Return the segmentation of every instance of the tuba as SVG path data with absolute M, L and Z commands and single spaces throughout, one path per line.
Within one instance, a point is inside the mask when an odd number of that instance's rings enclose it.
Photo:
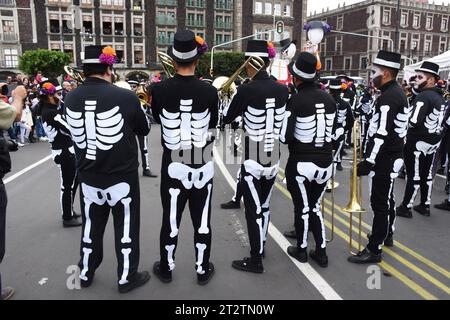
M 136 94 L 140 101 L 141 105 L 145 105 L 144 106 L 148 104 L 148 96 L 145 90 L 143 85 L 140 85 L 137 90 L 136 93 Z
M 174 76 L 176 72 L 175 65 L 173 59 L 167 54 L 163 52 L 159 51 L 158 53 L 157 51 L 157 55 L 162 64 L 164 70 L 168 78 L 169 77 L 170 78 Z
M 85 78 L 84 74 L 82 72 L 78 71 L 71 67 L 67 65 L 65 67 L 64 65 L 64 70 L 66 73 L 68 75 L 77 82 L 82 83 L 84 82 Z

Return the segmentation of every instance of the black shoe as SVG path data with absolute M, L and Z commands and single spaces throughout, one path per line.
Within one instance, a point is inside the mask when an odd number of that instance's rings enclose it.
M 297 237 L 295 229 L 290 231 L 285 231 L 283 234 L 284 236 L 288 238 L 297 239 Z
M 232 267 L 239 270 L 244 271 L 256 273 L 261 273 L 265 272 L 263 267 L 262 262 L 254 261 L 255 259 L 252 262 L 252 258 L 248 257 L 245 258 L 241 260 L 236 260 L 232 262 Z
M 10 300 L 13 295 L 14 295 L 15 291 L 12 287 L 6 287 L 2 289 L 1 288 L 0 296 L 0 300 Z
M 444 201 L 440 204 L 434 205 L 434 207 L 441 210 L 450 211 L 450 202 L 447 200 Z
M 71 219 L 67 220 L 63 220 L 63 227 L 66 228 L 81 226 L 82 225 L 82 221 L 77 218 L 73 217 Z
M 394 243 L 393 245 L 393 236 L 392 234 L 388 234 L 388 235 L 385 240 L 384 243 L 385 246 L 389 247 L 393 247 Z M 367 236 L 368 240 L 371 237 L 371 233 L 368 233 Z
M 343 171 L 343 168 L 341 163 L 337 163 L 336 168 L 336 170 L 341 171 Z
M 408 218 L 412 218 L 413 216 L 411 210 L 407 208 L 402 205 L 401 205 L 396 208 L 396 216 Z
M 420 204 L 421 205 L 414 206 L 413 209 L 420 214 L 424 216 L 430 216 L 430 210 L 429 206 L 424 205 Z
M 317 254 L 315 250 L 310 250 L 309 257 L 310 255 L 310 258 L 317 262 L 320 267 L 325 268 L 328 266 L 328 258 L 325 252 L 325 250 L 323 250 L 323 253 L 319 254 Z
M 224 209 L 237 209 L 241 208 L 240 203 L 239 201 L 234 201 L 232 200 L 226 203 L 221 204 L 221 208 Z
M 92 275 L 92 276 L 87 279 L 89 280 L 84 280 L 80 279 L 80 284 L 82 288 L 86 288 L 90 287 L 93 281 L 94 277 L 94 275 Z
M 366 248 L 365 249 L 359 252 L 356 256 L 351 255 L 353 256 L 348 257 L 348 262 L 359 264 L 378 263 L 382 261 L 382 257 L 381 254 L 375 254 L 371 252 Z
M 131 280 L 127 283 L 123 285 L 119 285 L 119 293 L 126 293 L 143 285 L 149 281 L 150 279 L 150 275 L 148 271 L 144 271 L 142 272 L 137 272 L 136 275 L 133 280 Z
M 160 268 L 160 261 L 158 261 L 154 263 L 153 268 L 153 272 L 157 277 L 158 279 L 164 283 L 168 283 L 172 281 L 172 273 L 171 271 L 167 272 L 162 272 Z
M 74 211 L 72 211 L 72 217 L 74 218 L 78 218 L 76 219 L 81 218 L 81 214 L 79 214 Z
M 298 260 L 299 262 L 306 263 L 308 260 L 306 249 L 302 249 L 302 250 L 295 246 L 289 246 L 287 249 L 287 253 L 291 256 Z
M 209 262 L 209 266 L 207 271 L 203 274 L 197 274 L 197 283 L 202 286 L 207 284 L 211 279 L 213 276 L 215 272 L 215 268 L 213 263 Z
M 154 174 L 148 169 L 147 169 L 143 171 L 143 176 L 147 177 L 151 177 L 154 178 L 158 176 Z

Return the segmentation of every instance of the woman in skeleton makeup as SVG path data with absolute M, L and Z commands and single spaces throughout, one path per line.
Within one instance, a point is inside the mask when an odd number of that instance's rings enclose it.
M 274 48 L 266 41 L 260 40 L 248 40 L 245 57 L 256 56 L 264 60 L 265 66 L 258 72 L 248 66 L 246 71 L 252 80 L 240 86 L 229 107 L 224 111 L 224 123 L 230 123 L 239 116 L 243 116 L 244 138 L 244 160 L 240 170 L 240 185 L 244 201 L 246 219 L 250 243 L 250 256 L 240 260 L 232 261 L 232 267 L 242 271 L 260 273 L 264 271 L 262 261 L 270 217 L 270 200 L 276 176 L 279 169 L 280 148 L 279 141 L 279 136 L 284 115 L 288 94 L 287 87 L 280 84 L 271 78 L 267 72 L 267 68 L 275 54 Z
M 211 246 L 211 202 L 213 186 L 214 167 L 211 154 L 212 142 L 211 135 L 218 122 L 218 96 L 216 88 L 204 81 L 199 80 L 195 75 L 195 71 L 199 58 L 207 49 L 206 42 L 191 31 L 183 30 L 175 32 L 174 44 L 169 53 L 174 61 L 177 73 L 171 78 L 165 81 L 154 84 L 152 91 L 152 108 L 155 121 L 161 124 L 161 142 L 163 149 L 160 192 L 163 210 L 160 238 L 160 260 L 154 263 L 153 272 L 164 283 L 172 282 L 172 273 L 175 267 L 175 256 L 178 239 L 178 234 L 183 210 L 188 202 L 194 230 L 194 244 L 196 261 L 195 266 L 198 285 L 206 285 L 214 274 L 214 265 L 209 261 Z
M 320 89 L 315 82 L 317 78 L 316 65 L 316 58 L 310 53 L 302 52 L 295 63 L 289 64 L 289 69 L 298 92 L 292 96 L 289 102 L 283 123 L 280 141 L 289 145 L 289 156 L 286 168 L 286 177 L 287 187 L 292 196 L 294 207 L 294 220 L 297 239 L 297 245 L 288 247 L 287 253 L 304 264 L 308 261 L 307 246 L 307 239 L 309 228 L 312 231 L 316 245 L 315 250 L 310 250 L 310 257 L 322 267 L 327 267 L 328 259 L 326 252 L 325 227 L 320 202 L 326 189 L 327 183 L 332 174 L 332 140 L 336 127 L 336 102 L 331 95 Z
M 416 72 L 417 73 L 414 88 L 418 93 L 413 103 L 404 152 L 407 182 L 403 202 L 397 209 L 397 216 L 412 218 L 412 208 L 419 213 L 425 216 L 430 216 L 430 206 L 433 178 L 432 165 L 441 141 L 441 126 L 444 115 L 445 101 L 436 87 L 436 84 L 439 77 L 439 65 L 425 61 Z M 420 204 L 413 207 L 414 201 L 420 187 L 421 195 Z
M 354 263 L 377 263 L 381 261 L 382 245 L 392 246 L 395 216 L 394 183 L 403 164 L 403 152 L 404 140 L 407 130 L 409 111 L 408 101 L 402 89 L 396 81 L 397 74 L 400 69 L 401 55 L 396 53 L 381 50 L 378 54 L 372 67 L 371 74 L 373 85 L 381 91 L 381 95 L 377 98 L 369 125 L 364 153 L 364 160 L 359 163 L 357 169 L 357 176 L 369 175 L 370 204 L 374 214 L 372 226 L 372 232 L 367 246 L 355 256 L 348 257 L 348 261 Z
M 61 186 L 61 202 L 63 223 L 63 227 L 74 227 L 82 225 L 78 215 L 73 210 L 73 203 L 77 187 L 76 168 L 76 162 L 74 153 L 74 149 L 69 127 L 59 106 L 61 95 L 61 87 L 57 80 L 47 80 L 40 83 L 39 98 L 39 103 L 36 109 L 36 114 L 41 117 L 44 130 L 47 136 L 52 149 L 52 156 L 55 163 L 60 168 Z
M 83 71 L 86 77 L 84 84 L 67 94 L 65 100 L 65 114 L 75 146 L 75 151 L 79 181 L 81 186 L 80 198 L 83 222 L 79 265 L 80 271 L 81 287 L 89 287 L 93 281 L 95 272 L 101 263 L 103 256 L 103 234 L 111 211 L 114 222 L 115 245 L 117 261 L 118 289 L 121 294 L 143 285 L 151 278 L 148 271 L 138 272 L 140 252 L 139 239 L 140 217 L 140 194 L 138 170 L 139 165 L 136 135 L 148 135 L 149 125 L 138 98 L 132 91 L 113 85 L 113 65 L 117 58 L 114 48 L 107 46 L 86 46 L 83 64 Z

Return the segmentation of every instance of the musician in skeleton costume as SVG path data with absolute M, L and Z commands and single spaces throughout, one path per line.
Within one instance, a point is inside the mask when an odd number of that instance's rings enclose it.
M 322 267 L 326 267 L 328 263 L 326 252 L 326 246 L 324 222 L 320 203 L 326 188 L 327 183 L 332 175 L 332 139 L 335 132 L 336 104 L 332 96 L 320 89 L 316 82 L 318 76 L 316 70 L 316 57 L 309 53 L 303 51 L 294 63 L 289 64 L 289 70 L 293 78 L 294 84 L 297 88 L 297 93 L 292 96 L 289 102 L 283 124 L 280 140 L 289 146 L 289 156 L 286 168 L 286 183 L 293 200 L 295 233 L 297 237 L 297 245 L 289 246 L 287 250 L 288 254 L 304 264 L 308 259 L 307 250 L 307 240 L 308 232 L 311 228 L 316 244 L 316 249 L 310 251 L 310 257 Z
M 138 98 L 132 91 L 112 85 L 113 77 L 113 66 L 117 57 L 114 49 L 110 47 L 94 46 L 86 46 L 83 70 L 86 80 L 81 86 L 67 94 L 65 101 L 65 109 L 66 117 L 75 146 L 78 174 L 81 190 L 80 194 L 83 223 L 79 266 L 81 271 L 80 276 L 82 288 L 90 286 L 103 257 L 103 235 L 111 210 L 113 214 L 116 256 L 118 261 L 118 288 L 120 293 L 125 293 L 146 283 L 150 277 L 148 271 L 138 272 L 140 252 L 139 241 L 140 215 L 140 198 L 138 168 L 138 152 L 136 142 L 136 135 L 148 135 L 149 125 Z
M 412 218 L 411 208 L 425 216 L 430 216 L 430 206 L 433 178 L 432 166 L 436 152 L 440 146 L 441 138 L 441 126 L 444 114 L 445 101 L 442 96 L 438 91 L 436 84 L 439 77 L 439 65 L 426 61 L 416 70 L 415 91 L 419 92 L 414 101 L 412 107 L 404 153 L 407 180 L 403 202 L 397 209 L 397 216 Z M 413 207 L 414 200 L 420 188 L 421 193 L 420 204 Z
M 364 160 L 359 163 L 357 169 L 357 176 L 369 175 L 370 204 L 374 215 L 372 226 L 372 233 L 368 236 L 369 241 L 366 247 L 355 256 L 348 257 L 348 261 L 354 263 L 379 263 L 382 259 L 382 245 L 392 246 L 395 219 L 394 182 L 403 164 L 403 152 L 404 140 L 407 130 L 409 111 L 409 106 L 406 96 L 396 80 L 400 67 L 401 54 L 381 50 L 378 54 L 371 69 L 371 78 L 373 85 L 381 91 L 381 95 L 377 98 L 370 121 L 364 153 Z
M 161 124 L 161 141 L 163 148 L 160 189 L 163 211 L 160 238 L 160 260 L 153 265 L 153 272 L 162 282 L 169 283 L 172 279 L 179 228 L 183 211 L 188 201 L 194 231 L 195 267 L 197 274 L 197 284 L 202 285 L 208 284 L 214 272 L 214 264 L 209 262 L 211 246 L 211 202 L 213 187 L 214 166 L 212 159 L 212 142 L 211 135 L 218 122 L 218 94 L 216 89 L 209 84 L 196 78 L 195 71 L 199 58 L 207 49 L 207 43 L 191 31 L 182 30 L 175 33 L 173 47 L 169 50 L 169 54 L 175 62 L 175 68 L 177 72 L 174 77 L 154 85 L 152 89 L 152 108 L 155 121 Z
M 80 215 L 77 215 L 73 210 L 73 203 L 77 187 L 76 168 L 76 163 L 73 144 L 69 127 L 59 106 L 62 88 L 56 79 L 44 81 L 40 83 L 39 98 L 39 103 L 36 109 L 36 114 L 41 117 L 43 123 L 43 127 L 51 145 L 52 151 L 52 157 L 55 163 L 60 168 L 61 188 L 61 196 L 60 200 L 62 211 L 63 227 L 75 227 L 81 225 Z
M 267 42 L 262 40 L 248 40 L 245 57 L 255 56 L 262 58 L 266 65 L 257 73 L 252 67 L 247 66 L 247 74 L 252 80 L 240 86 L 229 107 L 224 113 L 224 122 L 229 123 L 239 116 L 243 114 L 244 130 L 244 156 L 240 171 L 240 182 L 245 208 L 245 213 L 251 249 L 250 256 L 240 260 L 233 261 L 232 266 L 239 270 L 258 273 L 263 273 L 262 258 L 264 251 L 270 215 L 269 205 L 275 179 L 279 169 L 279 161 L 280 153 L 279 136 L 288 97 L 288 91 L 286 87 L 271 79 L 267 72 L 271 57 L 270 48 Z
M 359 115 L 361 123 L 361 128 L 362 144 L 364 147 L 366 141 L 367 131 L 369 127 L 370 118 L 374 104 L 375 100 L 375 94 L 370 86 L 369 86 L 364 89 L 358 108 L 357 106 L 357 112 Z

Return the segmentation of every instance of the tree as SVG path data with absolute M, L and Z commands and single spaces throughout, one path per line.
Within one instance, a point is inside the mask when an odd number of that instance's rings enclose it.
M 35 50 L 25 51 L 21 57 L 19 57 L 19 69 L 26 74 L 31 76 L 36 75 L 39 71 L 46 77 L 51 78 L 55 78 L 64 73 L 64 66 L 69 64 L 71 60 L 69 55 L 63 52 L 59 51 L 53 51 L 42 49 Z
M 231 76 L 242 64 L 245 60 L 244 54 L 240 52 L 218 52 L 214 54 L 214 65 L 213 67 L 214 77 L 219 76 Z M 208 53 L 201 57 L 197 71 L 198 76 L 209 76 L 210 72 L 211 53 Z

